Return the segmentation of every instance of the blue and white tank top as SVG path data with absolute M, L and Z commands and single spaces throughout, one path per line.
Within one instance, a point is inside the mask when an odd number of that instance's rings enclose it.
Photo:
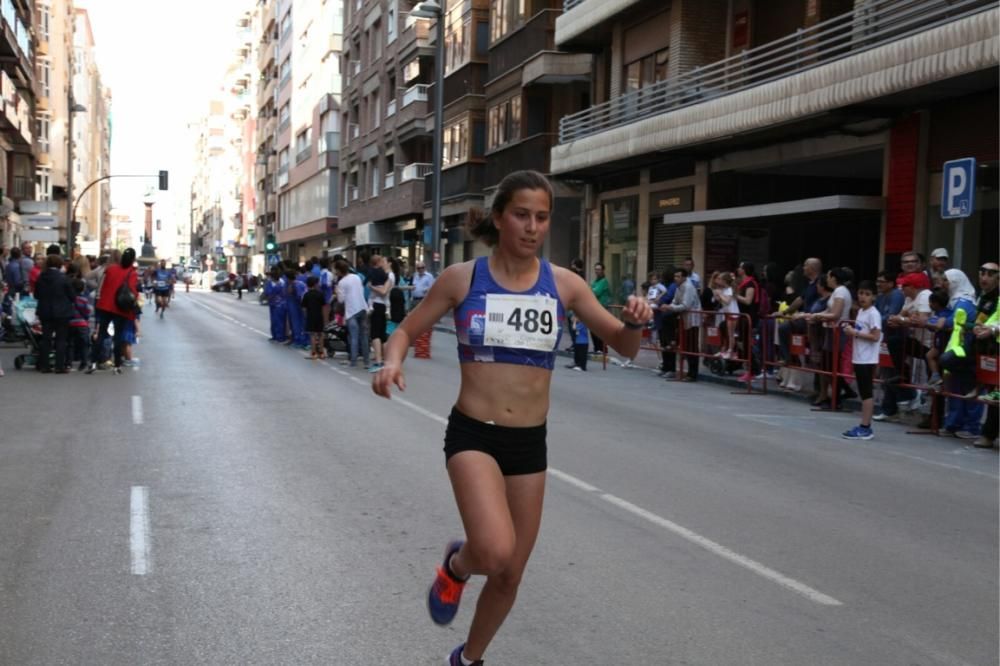
M 464 301 L 454 310 L 459 362 L 491 362 L 524 365 L 552 370 L 565 316 L 565 312 L 558 294 L 551 264 L 541 259 L 538 280 L 532 288 L 523 292 L 513 292 L 502 287 L 493 279 L 489 269 L 488 257 L 480 257 L 475 261 L 470 289 Z

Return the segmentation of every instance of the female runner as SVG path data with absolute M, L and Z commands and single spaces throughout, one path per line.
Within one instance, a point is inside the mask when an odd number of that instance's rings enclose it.
M 403 321 L 387 343 L 384 366 L 373 380 L 374 393 L 389 399 L 392 384 L 405 391 L 402 363 L 413 339 L 430 328 L 449 310 L 454 310 L 461 372 L 460 391 L 446 430 L 444 450 L 448 472 L 467 538 L 449 543 L 427 598 L 432 621 L 445 626 L 455 617 L 464 585 L 471 575 L 487 575 L 466 642 L 453 650 L 447 664 L 458 666 L 482 663 L 482 656 L 510 610 L 539 529 L 546 474 L 546 422 L 552 369 L 565 311 L 570 309 L 593 331 L 627 358 L 638 352 L 641 330 L 653 315 L 646 301 L 629 297 L 620 321 L 603 308 L 580 276 L 538 258 L 550 224 L 554 192 L 544 176 L 531 170 L 509 174 L 499 185 L 489 217 L 481 220 L 470 214 L 470 232 L 494 247 L 492 256 L 450 266 L 443 272 L 418 307 Z

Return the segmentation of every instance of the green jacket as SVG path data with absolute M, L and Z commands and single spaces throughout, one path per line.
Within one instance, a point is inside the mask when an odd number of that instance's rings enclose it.
M 611 292 L 610 285 L 606 277 L 602 277 L 594 280 L 591 284 L 591 288 L 598 301 L 602 306 L 607 307 L 611 304 Z

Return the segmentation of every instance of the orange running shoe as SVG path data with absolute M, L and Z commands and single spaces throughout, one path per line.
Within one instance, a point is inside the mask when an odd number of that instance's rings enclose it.
M 436 570 L 436 576 L 428 594 L 428 608 L 432 621 L 439 625 L 447 625 L 451 623 L 457 613 L 462 593 L 467 580 L 458 579 L 451 571 L 449 564 L 451 557 L 459 551 L 465 541 L 457 540 L 451 542 L 447 545 L 443 562 Z

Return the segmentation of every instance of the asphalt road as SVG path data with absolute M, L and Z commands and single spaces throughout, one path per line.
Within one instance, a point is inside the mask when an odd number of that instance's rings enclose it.
M 7 375 L 0 383 L 0 664 L 407 664 L 437 664 L 464 637 L 480 582 L 474 582 L 452 628 L 436 628 L 425 614 L 425 594 L 445 541 L 461 534 L 443 463 L 443 423 L 458 389 L 454 337 L 436 332 L 432 360 L 408 360 L 408 392 L 389 403 L 370 394 L 368 373 L 304 359 L 302 352 L 267 343 L 267 308 L 223 294 L 180 294 L 165 319 L 146 318 L 137 352 L 142 366 L 124 374 L 53 376 L 12 370 L 13 348 L 0 349 Z M 998 457 L 955 440 L 907 435 L 903 426 L 878 424 L 873 442 L 844 442 L 838 434 L 856 423 L 856 415 L 811 413 L 803 404 L 780 397 L 735 395 L 719 385 L 665 383 L 647 371 L 613 368 L 576 374 L 557 365 L 549 430 L 550 473 L 541 535 L 514 610 L 487 655 L 489 666 L 653 664 L 661 665 L 991 665 L 998 661 Z

